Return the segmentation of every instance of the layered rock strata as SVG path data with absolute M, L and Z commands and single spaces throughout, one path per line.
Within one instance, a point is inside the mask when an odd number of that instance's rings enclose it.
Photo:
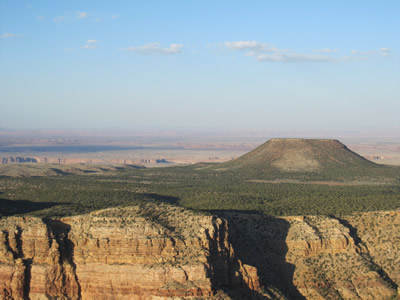
M 145 299 L 177 297 L 185 298 L 200 297 L 211 298 L 220 290 L 230 291 L 249 296 L 256 295 L 259 288 L 257 270 L 252 266 L 243 264 L 237 257 L 228 239 L 228 230 L 226 221 L 217 217 L 201 215 L 175 207 L 147 205 L 146 206 L 104 210 L 85 215 L 54 220 L 43 220 L 31 217 L 11 217 L 0 220 L 0 294 L 2 299 L 42 299 L 55 298 L 78 299 Z
M 315 216 L 284 217 L 279 218 L 257 214 L 232 212 L 216 212 L 217 216 L 204 215 L 173 206 L 148 204 L 140 206 L 102 210 L 85 215 L 52 220 L 43 220 L 31 217 L 8 217 L 0 220 L 0 299 L 181 299 L 194 298 L 203 299 L 254 298 L 277 299 L 399 299 L 400 252 L 400 211 L 363 213 L 340 218 Z

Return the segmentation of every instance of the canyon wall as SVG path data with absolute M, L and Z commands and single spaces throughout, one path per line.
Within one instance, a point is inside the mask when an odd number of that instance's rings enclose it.
M 192 298 L 206 299 L 398 299 L 400 279 L 400 211 L 363 213 L 341 218 L 314 216 L 285 217 L 279 218 L 259 214 L 232 212 L 215 212 L 218 216 L 205 215 L 174 206 L 149 204 L 135 207 L 105 209 L 86 215 L 47 220 L 31 217 L 8 217 L 0 220 L 0 299 L 46 299 L 50 298 L 81 299 L 184 299 Z
M 86 215 L 45 221 L 32 217 L 11 217 L 0 220 L 1 227 L 0 238 L 0 299 L 44 299 L 53 298 L 82 299 L 147 299 L 177 297 L 183 298 L 203 297 L 208 298 L 231 291 L 251 297 L 260 289 L 256 268 L 243 264 L 237 257 L 228 239 L 227 222 L 217 217 L 200 215 L 176 207 L 147 205 L 147 206 L 105 210 Z
M 399 299 L 400 249 L 400 210 L 390 212 L 381 212 L 361 213 L 346 217 L 340 218 L 321 216 L 274 217 L 257 214 L 248 214 L 233 212 L 223 212 L 218 215 L 229 222 L 229 238 L 238 256 L 243 263 L 249 264 L 257 268 L 263 291 L 263 296 L 269 299 L 281 298 L 286 299 Z
M 381 267 L 384 272 L 383 275 L 391 279 L 399 288 L 400 284 L 400 210 L 395 211 L 376 212 L 366 213 L 358 213 L 344 218 L 344 223 L 357 238 L 357 243 L 365 249 L 367 250 L 373 260 Z

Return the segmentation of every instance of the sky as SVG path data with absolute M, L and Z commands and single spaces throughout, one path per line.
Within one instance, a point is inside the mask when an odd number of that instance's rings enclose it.
M 323 131 L 358 130 L 400 130 L 400 0 L 377 1 L 308 1 L 304 0 L 261 1 L 155 0 L 137 1 L 45 1 L 0 0 L 0 129 L 118 129 L 141 130 L 315 130 Z

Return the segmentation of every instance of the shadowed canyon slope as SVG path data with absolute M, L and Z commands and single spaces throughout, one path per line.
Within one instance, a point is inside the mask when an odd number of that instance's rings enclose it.
M 227 219 L 229 226 L 229 236 L 237 254 L 244 263 L 252 265 L 257 268 L 264 295 L 268 299 L 280 298 L 291 299 L 395 299 L 399 297 L 398 291 L 400 266 L 398 257 L 399 253 L 400 231 L 400 212 L 386 212 L 362 213 L 338 219 L 320 216 L 301 216 L 276 218 L 257 214 L 232 212 L 222 212 L 218 215 Z

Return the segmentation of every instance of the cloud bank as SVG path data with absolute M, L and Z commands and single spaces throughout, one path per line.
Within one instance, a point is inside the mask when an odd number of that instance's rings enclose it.
M 0 37 L 3 38 L 22 38 L 25 36 L 21 35 L 7 32 L 5 33 L 3 33 Z
M 98 40 L 92 39 L 88 39 L 85 44 L 80 48 L 87 49 L 93 49 L 97 48 L 97 46 Z
M 59 23 L 64 22 L 67 18 L 67 16 L 58 16 L 53 19 L 53 20 L 55 23 Z
M 75 13 L 75 17 L 78 19 L 83 19 L 88 17 L 88 13 L 86 12 L 76 11 Z
M 160 46 L 160 43 L 156 42 L 152 42 L 154 43 L 149 43 L 144 45 L 131 47 L 125 49 L 125 50 L 142 54 L 160 54 L 164 55 L 177 54 L 181 52 L 184 46 L 183 44 L 178 44 L 174 43 L 172 44 L 168 47 L 164 47 L 164 48 Z
M 379 51 L 379 55 L 384 56 L 390 56 L 391 54 L 391 50 L 388 48 L 380 48 Z
M 334 48 L 325 48 L 315 51 L 319 54 L 311 53 L 300 53 L 290 49 L 279 48 L 269 44 L 256 41 L 228 41 L 223 43 L 224 46 L 232 50 L 243 51 L 246 56 L 254 57 L 258 62 L 331 62 L 338 61 L 361 60 L 366 60 L 370 55 L 390 56 L 390 49 L 386 48 L 382 48 L 377 51 L 365 51 L 351 50 L 351 56 L 343 56 L 337 55 L 340 49 Z
M 233 42 L 225 42 L 224 46 L 230 49 L 246 51 L 246 56 L 250 56 L 255 58 L 261 62 L 298 62 L 302 61 L 311 62 L 328 62 L 332 60 L 332 57 L 327 55 L 305 54 L 297 53 L 291 50 L 287 49 L 278 48 L 272 45 L 255 41 L 235 41 Z

